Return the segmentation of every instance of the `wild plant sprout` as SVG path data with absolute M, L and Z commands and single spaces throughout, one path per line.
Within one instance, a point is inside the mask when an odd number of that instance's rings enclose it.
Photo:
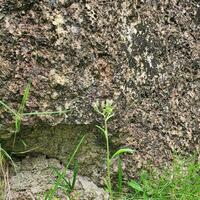
M 129 148 L 122 148 L 117 151 L 111 156 L 110 153 L 109 135 L 108 126 L 108 122 L 114 115 L 114 106 L 112 105 L 112 101 L 107 100 L 107 101 L 101 103 L 97 102 L 93 105 L 94 109 L 98 114 L 102 116 L 103 120 L 103 125 L 101 126 L 96 126 L 103 134 L 105 138 L 106 144 L 106 168 L 107 172 L 106 173 L 105 182 L 107 189 L 108 192 L 110 196 L 110 200 L 113 200 L 113 187 L 111 179 L 111 166 L 114 160 L 114 159 L 119 158 L 120 155 L 124 153 L 133 153 L 133 150 Z M 121 185 L 122 183 L 121 178 L 119 178 L 118 181 L 118 186 L 122 187 Z M 119 170 L 120 173 L 118 177 L 122 177 L 121 176 L 121 170 Z

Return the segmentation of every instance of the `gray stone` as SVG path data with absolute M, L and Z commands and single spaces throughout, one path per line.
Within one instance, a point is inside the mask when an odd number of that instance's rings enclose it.
M 63 170 L 64 166 L 62 166 L 58 160 L 54 159 L 48 159 L 44 156 L 40 156 L 33 158 L 26 158 L 16 164 L 20 170 L 18 170 L 17 174 L 11 174 L 9 182 L 10 184 L 10 199 L 13 200 L 20 199 L 24 199 L 28 200 L 31 199 L 35 199 L 36 197 L 40 197 L 40 199 L 43 199 L 45 191 L 51 188 L 53 180 L 55 180 L 51 168 L 54 167 L 58 168 L 59 170 Z M 89 200 L 93 199 L 98 200 L 104 200 L 108 199 L 108 196 L 104 190 L 98 187 L 89 179 L 85 177 L 79 176 L 78 175 L 77 179 L 74 192 L 74 196 L 78 197 L 74 199 Z M 71 179 L 73 172 L 69 170 L 65 178 Z M 64 194 L 58 193 L 57 197 L 59 197 L 62 199 L 68 199 Z M 41 165 L 41 163 L 45 163 L 45 165 Z

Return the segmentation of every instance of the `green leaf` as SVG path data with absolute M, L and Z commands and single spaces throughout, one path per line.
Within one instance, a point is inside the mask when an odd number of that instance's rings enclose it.
M 16 112 L 10 107 L 2 101 L 0 101 L 0 104 L 5 107 L 8 111 L 14 115 L 15 117 L 19 115 L 16 114 L 18 113 Z
M 121 193 L 122 193 L 122 187 L 123 179 L 122 181 L 123 177 L 122 162 L 122 161 L 119 157 L 118 162 L 118 192 Z
M 124 153 L 132 153 L 135 151 L 129 148 L 121 148 L 123 149 L 119 149 L 112 157 L 111 160 L 115 158 Z
M 78 161 L 76 160 L 74 165 L 73 172 L 73 177 L 71 187 L 72 190 L 74 190 L 75 185 L 77 177 L 79 166 L 78 165 Z
M 136 181 L 132 180 L 129 182 L 128 181 L 128 185 L 133 189 L 139 192 L 143 192 L 143 189 Z
M 76 147 L 73 153 L 69 159 L 69 161 L 67 161 L 65 169 L 66 172 L 69 167 L 71 163 L 74 159 L 74 158 L 78 152 L 80 148 L 80 147 L 83 142 L 85 138 L 85 134 L 81 139 L 80 141 Z
M 29 98 L 30 90 L 31 86 L 31 82 L 30 80 L 26 87 L 24 91 L 22 101 L 18 111 L 18 115 L 22 115 L 24 111 L 24 109 Z

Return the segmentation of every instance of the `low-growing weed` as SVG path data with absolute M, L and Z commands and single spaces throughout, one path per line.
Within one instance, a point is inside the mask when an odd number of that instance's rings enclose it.
M 103 122 L 104 122 L 102 126 L 98 126 L 97 124 L 97 128 L 102 132 L 106 142 L 106 166 L 107 174 L 106 172 L 105 182 L 107 189 L 108 192 L 110 196 L 110 200 L 113 200 L 114 198 L 114 193 L 113 186 L 111 178 L 111 166 L 113 162 L 117 157 L 118 159 L 120 155 L 126 153 L 133 153 L 133 150 L 128 148 L 124 148 L 120 149 L 117 151 L 111 156 L 110 153 L 109 134 L 108 127 L 108 122 L 114 115 L 114 107 L 112 106 L 112 102 L 111 102 L 107 100 L 107 101 L 101 103 L 101 105 L 100 106 L 99 102 L 96 102 L 93 107 L 94 107 L 95 111 L 103 117 Z M 119 161 L 118 167 L 119 165 L 118 172 L 118 190 L 121 191 L 122 189 L 122 176 L 121 161 Z

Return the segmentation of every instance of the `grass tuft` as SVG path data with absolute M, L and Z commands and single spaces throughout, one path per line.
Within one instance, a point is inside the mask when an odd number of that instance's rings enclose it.
M 128 183 L 129 187 L 131 188 L 133 192 L 127 196 L 124 200 L 133 200 L 137 199 L 152 200 L 160 199 L 161 200 L 200 200 L 200 164 L 195 161 L 194 157 L 192 157 L 185 159 L 178 157 L 176 157 L 173 163 L 171 168 L 164 169 L 161 175 L 155 170 L 150 173 L 144 170 L 141 174 L 139 182 L 132 180 Z

